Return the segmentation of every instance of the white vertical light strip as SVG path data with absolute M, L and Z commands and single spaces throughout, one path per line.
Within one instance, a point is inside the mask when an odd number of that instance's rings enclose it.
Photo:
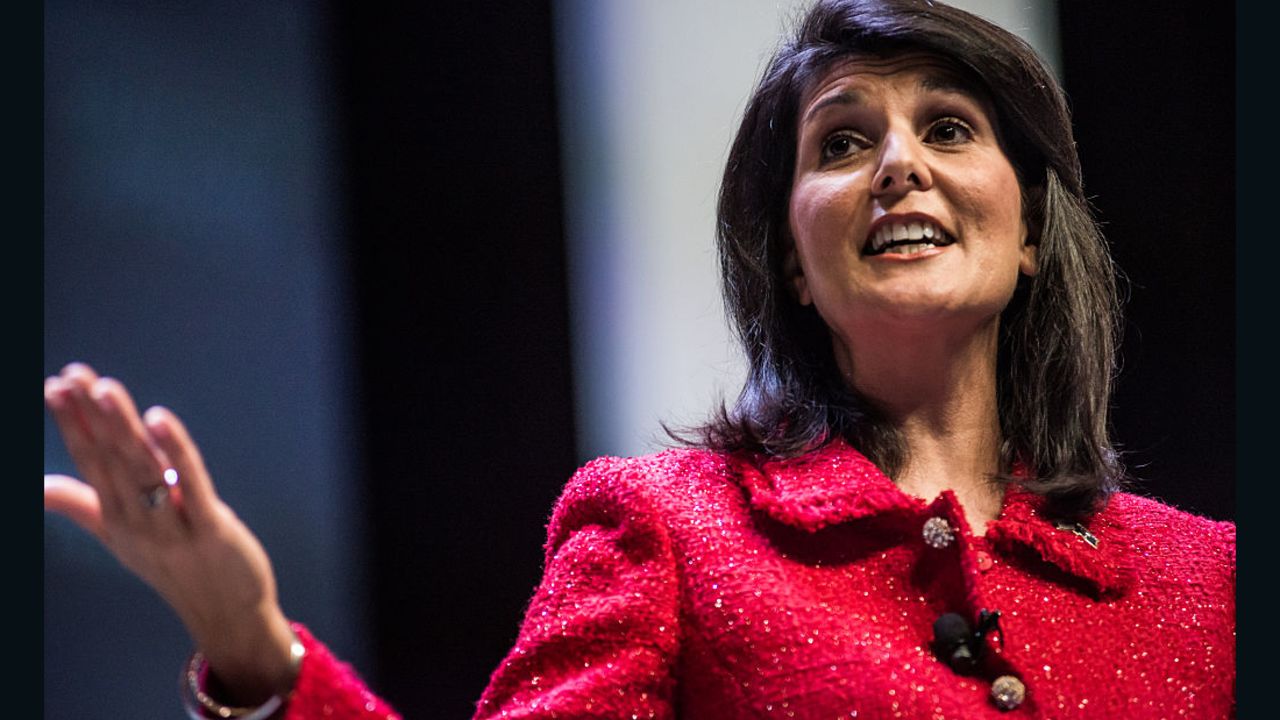
M 719 398 L 734 399 L 744 376 L 744 364 L 726 321 L 720 298 L 714 234 L 716 196 L 727 152 L 749 94 L 779 39 L 807 0 L 560 0 L 556 2 L 557 49 L 565 186 L 579 456 L 633 455 L 651 451 L 666 442 L 661 422 L 682 426 L 703 420 Z M 953 3 L 1019 33 L 1057 65 L 1056 15 L 1052 2 L 991 0 Z

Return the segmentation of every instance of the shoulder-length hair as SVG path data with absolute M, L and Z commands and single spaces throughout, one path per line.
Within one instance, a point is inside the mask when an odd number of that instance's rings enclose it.
M 847 386 L 836 368 L 829 331 L 812 307 L 800 306 L 789 289 L 783 263 L 791 246 L 788 211 L 796 154 L 797 117 L 804 92 L 835 62 L 853 55 L 883 56 L 920 50 L 944 59 L 993 102 L 1002 147 L 1018 176 L 1030 241 L 1038 245 L 1038 273 L 1021 279 L 999 322 L 997 389 L 1003 465 L 999 480 L 1020 482 L 1028 489 L 1047 496 L 1046 511 L 1061 518 L 1079 518 L 1096 509 L 1124 475 L 1108 436 L 1108 415 L 1119 322 L 1115 267 L 1087 204 L 1065 94 L 1030 46 L 1014 35 L 972 14 L 928 0 L 818 0 L 776 51 L 751 96 L 728 157 L 718 200 L 717 241 L 725 304 L 749 364 L 745 385 L 732 408 L 724 406 L 691 436 L 693 443 L 722 451 L 793 457 L 842 436 L 892 476 L 904 465 L 909 448 L 872 402 Z

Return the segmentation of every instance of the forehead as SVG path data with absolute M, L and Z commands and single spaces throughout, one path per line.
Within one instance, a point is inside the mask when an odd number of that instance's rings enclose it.
M 922 91 L 933 91 L 966 95 L 986 106 L 986 93 L 952 62 L 938 55 L 920 52 L 884 56 L 857 54 L 840 59 L 816 75 L 801 94 L 801 118 L 812 104 L 834 93 L 857 93 L 859 88 L 870 89 L 885 83 L 904 84 Z

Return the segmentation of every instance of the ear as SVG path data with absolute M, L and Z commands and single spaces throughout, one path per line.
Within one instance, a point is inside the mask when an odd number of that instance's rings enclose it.
M 1019 268 L 1021 273 L 1029 277 L 1034 277 L 1038 272 L 1038 251 L 1039 239 L 1031 235 L 1028 231 L 1025 222 L 1023 224 L 1023 239 L 1020 253 Z
M 792 244 L 787 252 L 783 265 L 784 276 L 791 288 L 793 296 L 800 305 L 805 306 L 812 304 L 812 298 L 808 288 L 806 279 L 794 244 Z
M 1022 220 L 1022 244 L 1020 254 L 1019 268 L 1022 275 L 1033 278 L 1038 272 L 1038 247 L 1043 236 L 1043 210 L 1045 195 L 1044 184 L 1030 188 L 1024 195 L 1024 210 Z

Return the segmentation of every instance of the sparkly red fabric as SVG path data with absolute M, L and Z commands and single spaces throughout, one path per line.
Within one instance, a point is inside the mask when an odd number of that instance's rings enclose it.
M 1235 525 L 1190 515 L 1148 499 L 1119 493 L 1078 532 L 1043 519 L 1036 496 L 1011 487 L 1000 517 L 975 537 L 950 491 L 929 503 L 903 493 L 865 457 L 840 442 L 803 458 L 755 466 L 706 451 L 674 450 L 634 459 L 602 458 L 583 467 L 566 486 L 549 523 L 544 577 L 530 602 L 515 646 L 494 672 L 474 718 L 874 718 L 1221 718 L 1235 716 Z M 353 673 L 301 630 L 308 654 L 286 719 L 398 717 L 366 690 Z M 958 675 L 930 650 L 933 622 L 941 613 L 958 612 L 973 620 L 981 609 L 1000 611 L 1000 633 L 987 634 L 984 662 L 973 675 Z M 1025 685 L 1025 698 L 1012 710 L 999 710 L 990 695 L 993 681 L 1011 675 Z M 926 543 L 921 529 L 932 518 L 943 518 L 952 532 L 943 548 Z
M 295 689 L 287 705 L 283 720 L 319 720 L 331 718 L 335 720 L 402 720 L 400 716 L 385 702 L 371 693 L 352 668 L 339 660 L 301 624 L 295 622 L 292 627 L 306 650 Z
M 946 492 L 930 504 L 903 493 L 865 457 L 840 442 L 803 458 L 756 467 L 705 451 L 673 450 L 637 459 L 598 459 L 575 474 L 556 506 L 549 526 L 544 577 L 529 605 L 515 646 L 497 668 L 479 703 L 476 718 L 1012 718 L 1218 718 L 1235 716 L 1235 525 L 1194 516 L 1141 497 L 1120 493 L 1084 525 L 1096 548 L 1079 532 L 1060 528 L 1038 515 L 1039 497 L 1011 487 L 1001 514 L 982 537 L 972 535 L 953 494 Z M 1000 633 L 987 634 L 983 666 L 971 676 L 957 675 L 930 650 L 935 618 L 952 611 L 974 620 L 981 609 L 1000 611 Z M 1025 699 L 1012 710 L 999 710 L 991 697 L 991 684 L 999 676 L 1016 676 L 1025 686 Z M 955 533 L 946 547 L 932 547 L 921 535 L 925 521 L 944 518 Z

